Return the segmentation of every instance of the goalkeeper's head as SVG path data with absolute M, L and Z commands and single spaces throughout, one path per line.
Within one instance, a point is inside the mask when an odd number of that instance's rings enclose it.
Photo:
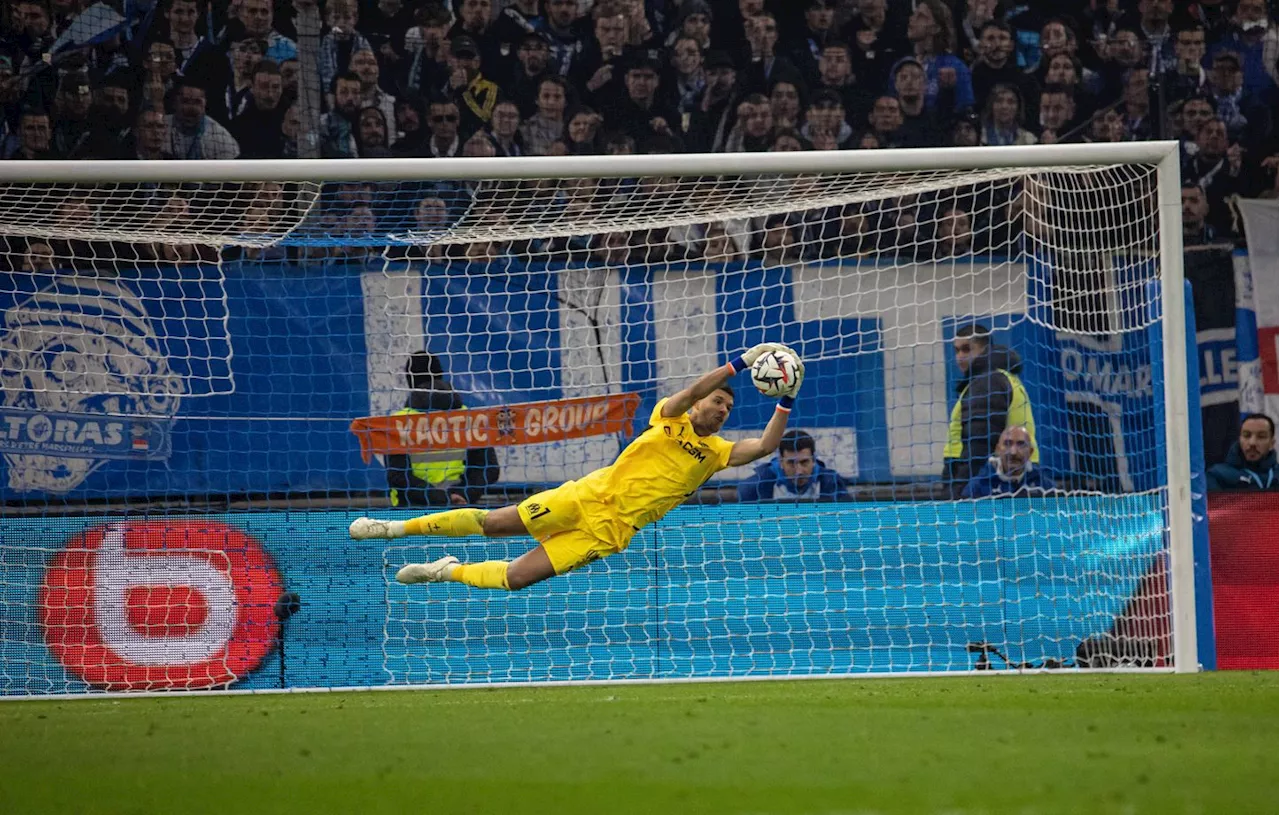
M 720 431 L 732 410 L 734 402 L 734 392 L 731 386 L 726 383 L 699 401 L 695 402 L 690 412 L 690 419 L 695 431 L 701 436 L 710 435 Z

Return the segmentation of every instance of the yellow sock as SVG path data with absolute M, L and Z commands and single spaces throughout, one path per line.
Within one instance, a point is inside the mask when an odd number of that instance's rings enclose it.
M 486 561 L 481 563 L 467 564 L 462 564 L 454 568 L 450 580 L 479 588 L 510 590 L 507 575 L 509 563 L 505 561 Z
M 483 536 L 483 524 L 485 517 L 489 514 L 488 510 L 466 508 L 447 511 L 406 520 L 404 530 L 407 535 L 428 535 L 452 537 Z

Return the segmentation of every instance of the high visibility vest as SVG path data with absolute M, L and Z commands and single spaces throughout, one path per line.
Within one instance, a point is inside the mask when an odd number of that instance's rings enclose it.
M 1031 439 L 1033 450 L 1031 460 L 1038 464 L 1040 460 L 1039 448 L 1036 438 L 1035 425 L 1031 403 L 1026 390 L 1019 378 L 1007 370 L 998 368 L 998 372 L 1006 376 L 1011 386 L 1010 402 L 1003 429 L 1012 426 L 1025 426 Z M 951 412 L 947 441 L 944 450 L 944 459 L 958 459 L 964 451 L 963 430 L 961 423 L 961 406 L 968 389 L 967 385 L 962 390 Z
M 458 450 L 444 450 L 440 451 L 417 453 L 409 455 L 410 469 L 414 476 L 436 488 L 446 488 L 462 481 L 465 473 L 465 454 Z M 397 411 L 393 415 L 419 414 L 426 412 L 408 407 Z M 392 506 L 400 506 L 398 490 L 393 489 L 389 492 Z

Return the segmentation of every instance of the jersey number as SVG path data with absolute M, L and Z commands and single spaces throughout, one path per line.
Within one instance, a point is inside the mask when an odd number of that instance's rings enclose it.
M 529 516 L 531 520 L 539 518 L 549 514 L 551 510 L 550 507 L 542 507 L 535 512 L 531 512 Z

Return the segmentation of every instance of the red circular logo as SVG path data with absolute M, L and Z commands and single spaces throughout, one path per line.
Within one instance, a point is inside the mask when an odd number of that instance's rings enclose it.
M 92 527 L 71 539 L 47 567 L 38 602 L 47 645 L 58 660 L 88 683 L 111 690 L 200 689 L 229 684 L 251 672 L 274 646 L 276 623 L 273 608 L 283 583 L 263 545 L 242 531 L 211 520 L 168 520 L 118 523 Z

